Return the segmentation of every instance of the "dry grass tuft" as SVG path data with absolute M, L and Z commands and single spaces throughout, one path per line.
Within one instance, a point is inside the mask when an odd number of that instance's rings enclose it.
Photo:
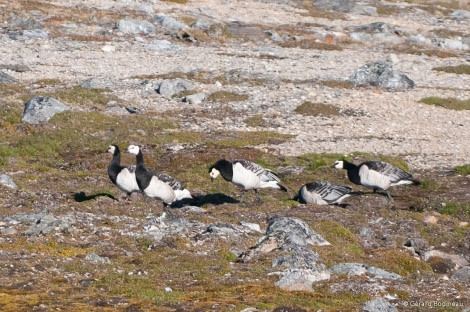
M 239 102 L 248 100 L 248 95 L 244 94 L 238 94 L 227 91 L 216 91 L 208 96 L 207 101 L 212 102 L 226 103 L 231 102 Z
M 335 44 L 333 44 L 322 42 L 317 39 L 301 39 L 299 40 L 292 40 L 279 44 L 284 48 L 291 48 L 312 49 L 318 50 L 335 51 L 342 51 L 343 49 L 342 47 Z
M 302 104 L 295 109 L 295 112 L 302 115 L 309 116 L 338 116 L 339 114 L 339 108 L 333 105 L 320 103 L 312 103 L 307 101 Z
M 470 100 L 460 100 L 453 98 L 428 97 L 420 100 L 420 102 L 427 104 L 432 105 L 443 107 L 448 109 L 457 110 L 470 110 Z
M 470 65 L 462 64 L 460 65 L 453 66 L 449 66 L 437 67 L 433 68 L 433 70 L 438 71 L 440 71 L 448 73 L 459 74 L 463 74 L 470 75 Z

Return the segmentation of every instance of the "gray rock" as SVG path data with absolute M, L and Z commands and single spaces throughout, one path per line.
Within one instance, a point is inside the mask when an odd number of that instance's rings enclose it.
M 377 10 L 375 7 L 369 6 L 364 6 L 360 5 L 352 8 L 351 13 L 362 15 L 377 16 Z
M 214 23 L 215 22 L 205 19 L 201 19 L 201 18 L 197 20 L 197 21 L 190 25 L 191 27 L 191 28 L 203 30 L 209 30 Z
M 149 51 L 163 51 L 180 52 L 181 50 L 181 48 L 177 45 L 174 44 L 169 41 L 165 40 L 157 40 L 153 43 L 148 45 L 146 48 Z
M 4 174 L 0 174 L 0 184 L 6 186 L 15 190 L 19 189 L 18 188 L 18 187 L 14 181 L 8 175 Z
M 454 39 L 449 39 L 445 38 L 447 39 L 434 39 L 432 40 L 433 44 L 439 47 L 446 48 L 453 50 L 464 50 L 464 51 L 469 49 L 469 46 L 460 40 Z
M 159 14 L 160 15 L 155 15 L 152 19 L 152 21 L 157 23 L 163 27 L 170 30 L 181 30 L 187 28 L 188 26 L 182 22 L 170 16 L 163 15 Z
M 271 39 L 272 40 L 276 42 L 281 42 L 282 40 L 281 36 L 275 31 L 273 30 L 266 30 L 265 33 L 269 35 Z
M 303 221 L 297 218 L 284 217 L 280 218 L 275 218 L 270 221 L 266 233 L 267 236 L 274 236 L 279 237 L 288 244 L 305 245 L 309 244 L 321 246 L 330 245 L 324 238 L 313 230 Z
M 50 97 L 40 96 L 36 96 L 31 99 L 25 103 L 25 108 L 23 114 L 22 121 L 32 124 L 38 124 L 42 122 L 46 122 L 56 114 L 61 112 L 70 110 L 70 108 L 62 103 L 55 99 Z
M 35 221 L 35 224 L 24 232 L 25 235 L 38 235 L 45 234 L 56 231 L 68 232 L 70 225 L 67 221 L 63 219 L 59 219 L 55 218 L 52 214 L 45 214 Z
M 249 229 L 252 231 L 256 232 L 261 233 L 261 230 L 259 224 L 247 222 L 242 222 L 244 221 L 240 222 L 240 225 Z
M 216 223 L 210 224 L 204 233 L 210 233 L 215 234 L 221 236 L 233 237 L 236 236 L 237 229 L 232 225 L 227 223 L 223 223 L 217 222 Z
M 412 248 L 415 253 L 419 255 L 424 256 L 424 255 L 428 248 L 427 242 L 424 239 L 417 237 L 413 238 L 409 238 L 407 242 L 405 244 L 406 247 Z
M 286 252 L 283 255 L 272 260 L 272 267 L 279 267 L 281 266 L 286 268 L 281 274 L 281 279 L 275 284 L 285 290 L 294 290 L 313 291 L 312 286 L 313 282 L 330 278 L 330 273 L 326 267 L 322 264 L 316 263 L 320 258 L 317 252 L 310 247 L 311 244 L 320 245 L 328 245 L 330 244 L 309 227 L 306 223 L 301 220 L 296 218 L 283 217 L 271 219 L 265 236 L 262 237 L 254 247 L 240 254 L 239 259 L 242 261 L 248 261 L 257 256 L 276 250 Z
M 226 24 L 226 31 L 232 36 L 236 38 L 241 38 L 258 41 L 263 40 L 267 37 L 263 29 L 257 25 L 253 24 L 247 24 L 237 21 Z
M 209 8 L 199 7 L 198 10 L 200 13 L 210 16 L 212 16 L 216 14 L 216 11 L 212 9 Z
M 190 87 L 188 82 L 182 79 L 176 78 L 178 79 L 166 80 L 160 83 L 156 91 L 161 95 L 167 98 L 171 98 L 174 94 L 177 94 L 184 91 L 190 90 Z
M 0 64 L 0 69 L 7 69 L 16 72 L 27 72 L 31 70 L 28 66 L 21 64 Z M 1 70 L 0 73 L 2 73 Z
M 116 23 L 115 28 L 119 30 L 121 32 L 127 34 L 154 34 L 155 32 L 155 26 L 149 22 L 144 20 L 143 20 L 122 19 Z
M 0 72 L 0 84 L 6 84 L 15 83 L 17 82 L 14 78 L 7 74 L 1 71 Z
M 438 257 L 451 260 L 455 265 L 457 267 L 461 267 L 468 266 L 469 264 L 467 260 L 462 256 L 453 254 L 451 254 L 441 251 L 433 249 L 425 252 L 423 257 L 424 261 L 427 261 L 433 257 Z
M 187 234 L 191 225 L 187 219 L 183 218 L 168 218 L 156 224 L 148 225 L 150 226 L 145 226 L 145 236 L 150 238 L 156 241 L 161 241 L 163 237 L 171 235 L 178 234 L 183 236 Z
M 30 18 L 24 20 L 19 16 L 15 14 L 11 14 L 7 20 L 7 22 L 11 28 L 22 29 L 30 29 L 28 30 L 35 29 L 40 29 L 44 28 L 44 25 L 38 21 L 34 19 Z
M 454 10 L 450 15 L 451 18 L 457 20 L 466 20 L 470 19 L 470 12 L 466 10 Z
M 375 232 L 370 228 L 361 228 L 359 232 L 358 236 L 360 240 L 362 245 L 367 248 L 374 248 L 379 246 L 375 239 Z
M 358 1 L 359 0 L 337 0 L 333 1 L 329 0 L 313 0 L 312 3 L 313 6 L 319 9 L 325 10 L 329 10 L 343 12 L 350 12 L 356 5 Z
M 466 266 L 459 269 L 452 275 L 452 279 L 456 280 L 456 281 L 465 283 L 470 284 L 470 266 Z
M 420 34 L 416 34 L 418 35 L 412 35 L 408 37 L 408 40 L 412 42 L 423 44 L 431 44 L 431 40 L 427 38 Z
M 114 85 L 113 84 L 109 79 L 101 80 L 100 80 L 96 78 L 90 78 L 81 83 L 80 86 L 84 88 L 91 89 L 103 89 L 110 88 Z
M 358 263 L 340 263 L 330 268 L 330 271 L 334 273 L 339 273 L 356 276 L 367 274 L 369 274 L 377 278 L 394 279 L 402 279 L 402 276 L 395 273 L 389 272 L 385 270 L 364 264 Z
M 44 31 L 40 29 L 33 29 L 29 30 L 24 30 L 23 33 L 23 38 L 21 39 L 33 39 L 37 38 L 42 39 L 48 39 L 48 32 Z
M 155 12 L 152 6 L 146 5 L 140 5 L 136 7 L 136 11 L 144 12 L 145 13 L 149 15 L 153 15 Z
M 307 246 L 290 245 L 286 245 L 279 249 L 287 252 L 287 254 L 276 258 L 272 260 L 272 266 L 275 267 L 283 266 L 287 268 L 298 268 L 307 269 L 311 267 L 315 263 L 320 260 L 319 254 L 314 250 Z
M 330 273 L 324 264 L 313 264 L 307 269 L 287 269 L 281 273 L 281 278 L 274 284 L 283 290 L 294 291 L 302 291 L 313 292 L 314 290 L 312 286 L 313 283 L 323 280 L 326 280 L 330 278 Z
M 95 253 L 88 253 L 85 258 L 85 260 L 89 261 L 102 263 L 105 264 L 111 264 L 111 262 L 109 258 L 107 257 L 102 257 L 98 255 Z
M 356 32 L 377 33 L 386 33 L 393 34 L 398 32 L 393 26 L 387 23 L 381 22 L 375 22 L 373 23 L 368 24 L 352 27 L 351 26 L 351 30 Z
M 364 303 L 363 308 L 362 306 L 363 311 L 374 312 L 396 312 L 398 311 L 396 307 L 389 303 L 386 299 L 382 298 L 377 298 L 375 299 Z
M 369 63 L 361 67 L 352 74 L 349 78 L 350 82 L 355 85 L 369 85 L 386 88 L 386 89 L 403 90 L 414 88 L 415 85 L 413 81 L 404 74 L 394 68 L 390 63 L 377 61 Z
M 198 93 L 194 94 L 183 97 L 182 101 L 191 104 L 196 105 L 200 104 L 207 99 L 207 95 L 204 93 Z

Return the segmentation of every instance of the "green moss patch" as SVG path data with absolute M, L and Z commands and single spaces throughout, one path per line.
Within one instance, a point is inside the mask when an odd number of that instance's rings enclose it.
M 470 174 L 470 164 L 463 164 L 465 165 L 461 165 L 454 168 L 455 172 L 459 174 L 466 175 Z
M 339 108 L 333 105 L 328 104 L 318 103 L 304 102 L 304 103 L 297 107 L 295 110 L 296 113 L 308 116 L 338 116 L 339 114 Z
M 248 100 L 248 95 L 244 94 L 238 94 L 227 91 L 216 91 L 208 96 L 207 101 L 214 102 L 224 103 L 233 102 L 239 102 Z
M 470 73 L 470 65 L 463 64 L 461 65 L 453 66 L 449 66 L 437 67 L 433 68 L 433 70 L 438 71 L 449 73 L 460 74 L 465 74 L 469 75 Z
M 443 107 L 448 109 L 457 110 L 470 110 L 470 100 L 460 100 L 453 98 L 430 97 L 429 97 L 420 100 L 420 102 L 430 105 L 433 105 Z

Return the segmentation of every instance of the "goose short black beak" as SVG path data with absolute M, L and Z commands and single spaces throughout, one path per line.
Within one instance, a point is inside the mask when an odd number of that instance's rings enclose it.
M 212 178 L 211 176 L 211 182 L 215 181 L 214 180 L 213 176 Z

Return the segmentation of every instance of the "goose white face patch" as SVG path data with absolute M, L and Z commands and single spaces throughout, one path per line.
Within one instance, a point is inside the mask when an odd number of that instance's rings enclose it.
M 332 167 L 335 168 L 339 169 L 343 169 L 344 167 L 344 162 L 340 160 L 339 160 L 337 161 L 336 161 Z
M 111 154 L 114 154 L 116 149 L 115 146 L 111 145 L 108 147 L 108 148 L 107 152 Z
M 214 168 L 213 167 L 210 173 L 210 176 L 212 180 L 216 178 L 220 175 L 220 171 Z
M 127 149 L 128 152 L 132 154 L 137 155 L 139 152 L 139 147 L 134 145 L 130 145 Z

